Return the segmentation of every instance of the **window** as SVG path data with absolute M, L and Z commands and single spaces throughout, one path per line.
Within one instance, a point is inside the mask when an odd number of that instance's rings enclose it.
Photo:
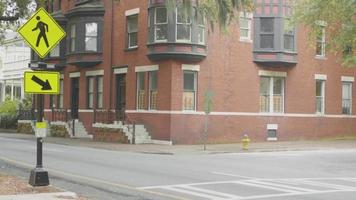
M 13 86 L 13 99 L 16 100 L 20 100 L 21 98 L 21 86 Z
M 325 81 L 323 80 L 316 80 L 316 113 L 319 114 L 324 114 L 325 108 Z
M 103 108 L 103 76 L 97 76 L 97 86 L 96 91 L 97 89 L 96 98 L 97 102 L 96 103 L 96 107 L 99 108 Z
M 269 48 L 273 49 L 274 47 L 274 19 L 272 18 L 261 18 L 260 21 L 260 48 Z
M 197 20 L 197 31 L 198 29 L 197 37 L 198 37 L 197 39 L 199 44 L 205 44 L 205 20 L 204 16 L 200 13 L 198 11 Z
M 168 36 L 167 29 L 168 24 L 167 9 L 164 7 L 159 7 L 155 8 L 154 22 L 155 27 L 155 34 L 154 39 L 155 37 L 155 42 L 166 42 L 167 40 L 167 34 Z
M 127 16 L 127 44 L 129 49 L 132 48 L 136 48 L 138 46 L 137 41 L 138 23 L 138 15 Z
M 59 57 L 60 55 L 60 44 L 59 43 L 51 50 L 50 54 L 50 57 Z
M 197 83 L 197 72 L 189 71 L 184 71 L 184 75 L 183 80 L 184 81 L 183 85 L 184 89 L 183 96 L 183 110 L 196 110 L 196 101 Z
M 95 102 L 95 108 L 102 108 L 103 106 L 103 76 L 91 76 L 89 77 L 88 78 L 88 103 L 87 101 L 88 106 L 87 107 L 92 109 L 93 107 L 94 109 L 94 104 Z M 94 99 L 97 100 L 94 102 Z
M 87 107 L 89 108 L 93 108 L 94 102 L 94 78 L 96 77 L 88 77 L 88 100 L 87 105 L 88 103 Z
M 57 97 L 58 97 L 57 102 L 58 105 L 56 106 L 59 108 L 63 108 L 63 103 L 64 87 L 64 83 L 63 79 L 60 79 L 60 92 Z
M 97 30 L 97 23 L 86 23 L 85 26 L 85 50 L 88 51 L 97 51 L 97 38 L 98 34 Z
M 145 107 L 145 102 L 144 104 L 145 98 L 145 72 L 138 72 L 137 75 L 137 109 L 144 109 Z
M 149 74 L 149 109 L 154 110 L 158 109 L 157 108 L 157 71 L 150 71 Z
M 283 113 L 284 111 L 284 78 L 280 77 L 261 77 L 260 84 L 260 112 L 279 113 Z
M 342 87 L 342 114 L 344 114 L 351 115 L 352 111 L 351 109 L 352 107 L 352 83 L 350 82 L 343 82 Z
M 181 7 L 177 7 L 176 14 L 176 41 L 183 42 L 191 42 L 191 20 L 189 14 L 185 13 L 186 11 Z
M 240 26 L 240 40 L 248 41 L 251 40 L 251 30 L 252 18 L 252 14 L 250 13 L 241 13 L 240 18 L 239 24 Z
M 71 25 L 70 34 L 71 32 L 70 39 L 70 51 L 73 52 L 76 50 L 75 42 L 76 40 L 76 25 L 74 24 Z
M 316 56 L 321 57 L 325 57 L 325 48 L 326 44 L 325 37 L 325 26 L 319 25 L 319 29 L 317 30 L 318 32 L 317 31 L 316 44 Z
M 290 21 L 289 19 L 285 19 L 284 22 L 284 48 L 285 50 L 294 51 L 294 28 L 291 26 Z

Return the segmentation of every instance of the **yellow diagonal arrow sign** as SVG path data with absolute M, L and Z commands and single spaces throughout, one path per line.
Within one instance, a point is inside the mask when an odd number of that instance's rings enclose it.
M 60 73 L 59 72 L 39 71 L 26 71 L 24 75 L 24 87 L 25 93 L 49 94 L 59 94 L 60 89 L 59 86 Z

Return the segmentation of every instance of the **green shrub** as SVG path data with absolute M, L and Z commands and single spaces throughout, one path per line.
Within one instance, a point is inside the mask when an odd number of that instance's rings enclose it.
M 11 100 L 8 98 L 6 98 L 6 100 L 0 104 L 0 127 L 5 128 L 9 128 L 16 129 L 17 125 L 18 115 L 18 109 L 19 103 L 20 102 Z
M 52 138 L 53 137 L 69 137 L 69 135 L 64 125 L 50 125 L 50 130 Z

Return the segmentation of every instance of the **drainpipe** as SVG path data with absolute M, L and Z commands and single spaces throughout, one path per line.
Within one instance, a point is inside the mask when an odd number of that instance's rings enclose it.
M 114 16 L 113 18 L 114 12 L 114 0 L 111 0 L 111 25 L 110 42 L 110 69 L 109 80 L 110 84 L 109 89 L 109 112 L 111 112 L 112 100 L 112 87 L 113 89 L 112 78 L 113 74 L 112 74 L 113 56 L 113 33 L 114 27 L 113 29 L 114 23 Z

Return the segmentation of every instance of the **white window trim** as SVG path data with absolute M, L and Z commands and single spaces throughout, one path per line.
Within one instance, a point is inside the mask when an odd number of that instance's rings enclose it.
M 157 110 L 157 107 L 156 109 L 152 109 L 151 106 L 151 87 L 150 76 L 150 72 L 148 75 L 148 110 Z M 158 74 L 158 70 L 153 70 L 156 71 Z M 157 83 L 158 81 L 158 76 L 157 78 Z M 152 72 L 154 71 L 149 71 Z
M 80 72 L 71 72 L 73 73 L 69 73 L 69 77 L 72 78 L 76 78 L 80 77 Z
M 182 64 L 182 70 L 187 71 L 200 71 L 200 65 L 196 65 Z
M 98 50 L 98 36 L 99 24 L 96 22 L 87 22 L 86 24 L 85 22 L 85 26 L 84 30 L 85 28 L 84 32 L 85 30 L 84 41 L 84 50 L 86 51 L 93 52 L 97 52 Z M 96 37 L 94 38 L 96 38 L 95 50 L 89 50 L 87 49 L 87 45 L 85 41 L 87 37 L 92 38 Z M 86 25 L 89 24 L 96 24 L 96 35 L 94 36 L 87 36 L 87 32 Z
M 156 7 L 154 11 L 154 42 L 167 42 L 168 40 L 168 31 L 167 34 L 167 39 L 163 40 L 157 40 L 156 35 L 156 29 L 157 25 L 166 25 L 167 27 L 167 31 L 168 29 L 168 12 L 166 13 L 167 15 L 166 22 L 162 23 L 157 23 L 156 21 L 157 9 L 160 8 L 166 8 L 164 7 Z
M 185 110 L 184 108 L 184 104 L 182 109 L 183 111 L 184 112 L 195 112 L 197 109 L 197 94 L 198 90 L 197 86 L 198 80 L 198 73 L 197 71 L 185 70 L 183 72 L 183 80 L 184 78 L 184 73 L 189 73 L 194 74 L 194 109 L 192 110 Z M 184 82 L 183 84 L 183 93 L 184 91 Z
M 320 55 L 316 54 L 315 58 L 320 59 L 326 59 L 326 25 L 317 24 L 322 28 L 322 35 L 321 40 L 316 39 L 316 44 L 319 43 L 321 43 L 321 53 Z
M 126 16 L 126 20 L 127 26 L 126 24 L 127 34 L 126 32 L 127 36 L 127 40 L 128 38 L 127 44 L 127 48 L 129 49 L 133 49 L 138 48 L 138 15 L 137 18 L 137 31 L 135 32 L 129 32 L 128 23 L 128 17 L 130 17 L 135 15 L 137 14 L 131 14 L 133 15 Z M 130 46 L 131 42 L 131 39 L 130 34 L 132 33 L 136 33 L 137 35 L 137 42 L 136 40 L 137 44 L 134 46 Z
M 136 8 L 128 10 L 125 11 L 125 15 L 126 17 L 138 14 L 140 13 L 140 8 Z
M 287 77 L 287 72 L 273 71 L 263 70 L 259 70 L 258 73 L 259 76 L 263 76 L 274 77 Z
M 323 74 L 315 74 L 314 76 L 315 80 L 322 80 L 326 81 L 327 79 L 327 75 Z
M 267 112 L 259 112 L 262 113 L 268 113 L 279 114 L 283 114 L 285 110 L 285 77 L 287 76 L 272 76 L 260 75 L 261 77 L 265 77 L 269 78 L 269 111 Z M 282 108 L 281 112 L 274 112 L 274 107 L 273 94 L 274 96 L 273 90 L 274 78 L 284 78 L 282 88 Z M 262 71 L 264 70 L 259 70 Z
M 178 6 L 176 9 L 176 20 L 175 35 L 175 41 L 179 43 L 191 43 L 192 39 L 192 19 L 190 19 L 190 23 L 179 23 L 178 20 Z M 178 25 L 185 25 L 185 26 L 189 25 L 190 29 L 190 36 L 189 40 L 179 40 L 177 39 L 178 31 Z
M 321 95 L 322 99 L 322 105 L 321 112 L 318 112 L 316 109 L 316 114 L 319 115 L 324 115 L 325 113 L 325 89 L 326 79 L 315 79 L 318 80 L 322 81 Z
M 138 82 L 139 78 L 138 80 L 138 75 L 137 73 L 143 72 L 147 72 L 145 71 L 136 71 L 136 111 L 137 110 L 146 110 L 141 108 L 140 109 L 138 108 L 139 106 L 138 107 L 139 103 L 138 105 L 139 101 L 139 97 L 138 99 L 139 95 L 139 86 Z M 145 82 L 145 76 L 143 81 Z
M 143 72 L 154 71 L 159 70 L 159 65 L 149 65 L 145 66 L 136 66 L 135 68 L 135 72 Z
M 250 43 L 254 42 L 252 40 L 252 28 L 253 18 L 253 14 L 248 12 L 241 12 L 240 15 L 240 19 L 242 18 L 246 18 L 248 21 L 248 29 L 247 27 L 248 33 L 248 37 L 245 37 L 241 36 L 241 25 L 239 25 L 240 32 L 240 36 L 239 41 L 242 42 L 246 42 Z M 245 29 L 246 31 L 246 28 L 242 28 Z
M 354 82 L 355 78 L 351 76 L 342 76 L 341 79 L 342 82 Z
M 342 88 L 343 86 L 343 84 L 349 84 L 350 86 L 350 92 L 349 90 L 350 94 L 350 114 L 342 114 L 345 115 L 352 115 L 352 101 L 353 103 L 352 98 L 352 91 L 353 81 L 343 81 L 342 84 Z M 343 93 L 342 96 L 342 101 L 344 100 L 343 97 Z M 342 89 L 343 92 L 343 88 Z
M 87 71 L 85 72 L 85 76 L 100 76 L 104 75 L 104 70 L 94 70 L 92 71 Z
M 127 68 L 115 68 L 114 70 L 114 74 L 126 74 L 128 70 Z

